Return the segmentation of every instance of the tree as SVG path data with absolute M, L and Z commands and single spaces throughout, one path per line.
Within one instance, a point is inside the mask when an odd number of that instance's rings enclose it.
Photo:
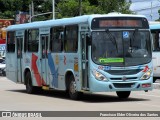
M 0 18 L 15 18 L 15 15 L 16 11 L 23 11 L 28 12 L 29 10 L 28 5 L 29 7 L 29 2 L 30 4 L 31 0 L 0 0 L 0 6 L 2 6 L 4 7 L 1 7 L 0 12 Z
M 117 12 L 130 14 L 133 12 L 129 10 L 129 8 L 131 4 L 131 2 L 126 2 L 126 0 L 81 0 L 82 2 L 82 7 L 81 11 L 82 15 L 87 14 L 104 14 L 104 13 L 106 14 L 112 12 Z M 57 16 L 55 17 L 58 18 L 67 17 L 78 16 L 79 14 L 79 0 L 63 0 L 59 2 L 56 9 L 58 12 Z
M 102 9 L 105 13 L 116 12 L 118 12 L 126 14 L 130 14 L 133 12 L 129 10 L 129 8 L 131 4 L 131 2 L 126 2 L 126 0 L 98 0 L 99 7 L 100 5 Z
M 4 6 L 0 8 L 0 18 L 15 18 L 15 15 L 16 11 L 21 11 L 30 13 L 29 12 L 29 6 L 31 3 L 31 1 L 35 2 L 34 3 L 34 14 L 44 13 L 47 12 L 51 12 L 52 10 L 52 0 L 6 0 L 0 0 L 0 6 Z M 82 1 L 81 12 L 82 15 L 89 14 L 106 14 L 114 11 L 115 12 L 128 13 L 132 13 L 129 9 L 131 2 L 126 2 L 126 0 L 81 0 Z M 60 18 L 78 16 L 79 14 L 79 2 L 80 0 L 55 0 L 56 18 Z M 48 15 L 46 15 L 33 18 L 36 20 L 52 19 L 52 14 Z

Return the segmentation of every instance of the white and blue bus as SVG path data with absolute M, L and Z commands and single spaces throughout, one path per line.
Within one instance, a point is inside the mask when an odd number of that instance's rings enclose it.
M 6 61 L 7 65 L 6 72 L 7 78 L 15 82 L 25 84 L 27 93 L 32 93 L 38 89 L 57 90 L 63 90 L 68 92 L 71 99 L 78 99 L 83 92 L 93 93 L 96 92 L 116 92 L 119 98 L 128 98 L 132 90 L 133 91 L 138 91 L 142 90 L 146 92 L 153 89 L 152 53 L 151 48 L 151 35 L 148 22 L 144 16 L 138 15 L 131 15 L 117 14 L 98 15 L 87 15 L 70 18 L 68 18 L 36 22 L 9 26 L 7 29 L 7 46 Z
M 160 22 L 150 22 L 150 29 L 153 39 L 153 53 L 152 51 L 153 59 L 153 82 L 154 82 L 158 79 L 160 79 Z

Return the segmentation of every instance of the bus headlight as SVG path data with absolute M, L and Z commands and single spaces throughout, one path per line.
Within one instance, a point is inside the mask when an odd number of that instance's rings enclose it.
M 101 73 L 95 70 L 92 71 L 92 72 L 94 76 L 97 80 L 106 81 L 107 81 L 107 78 Z
M 150 78 L 152 71 L 150 68 L 148 71 L 144 73 L 140 79 L 142 80 L 146 80 Z

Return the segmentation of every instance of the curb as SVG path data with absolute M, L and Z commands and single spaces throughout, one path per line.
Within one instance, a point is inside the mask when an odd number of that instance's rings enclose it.
M 154 82 L 156 83 L 153 83 L 153 88 L 156 89 L 160 89 L 160 79 L 158 79 Z
M 153 83 L 153 88 L 156 89 L 160 89 L 160 83 Z

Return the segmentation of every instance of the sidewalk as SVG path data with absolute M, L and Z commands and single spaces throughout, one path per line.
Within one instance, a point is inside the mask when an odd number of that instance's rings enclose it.
M 160 79 L 157 79 L 155 83 L 153 83 L 154 90 L 155 89 L 160 89 Z

